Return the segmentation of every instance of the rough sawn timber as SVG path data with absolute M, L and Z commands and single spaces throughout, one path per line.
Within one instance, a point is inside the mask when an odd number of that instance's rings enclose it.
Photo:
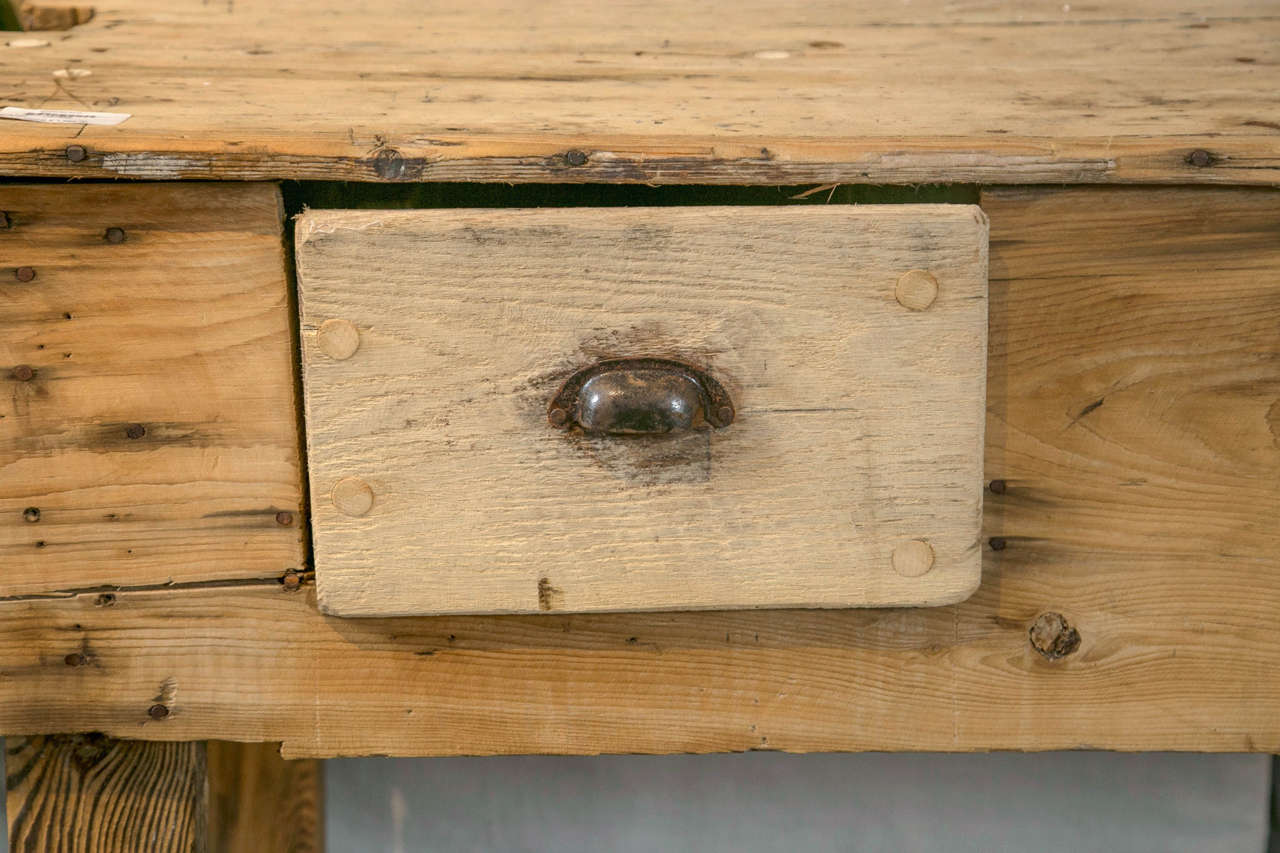
M 6 777 L 9 850 L 38 853 L 212 853 L 207 843 L 206 747 L 200 742 L 158 743 L 120 740 L 97 733 L 13 738 L 6 743 Z
M 274 585 L 287 570 L 303 568 L 302 470 L 293 368 L 291 308 L 283 249 L 280 192 L 270 185 L 56 185 L 0 185 L 0 254 L 0 530 L 0 596 L 190 583 L 235 579 Z
M 207 745 L 210 853 L 324 853 L 323 765 L 316 759 L 285 760 L 281 757 L 278 743 L 237 743 L 210 741 Z
M 509 4 L 500 0 L 384 0 L 355 4 L 330 0 L 243 0 L 196 3 L 165 0 L 113 0 L 86 23 L 61 33 L 19 34 L 0 44 L 4 104 L 20 107 L 128 113 L 119 126 L 2 122 L 0 175 L 168 179 L 281 178 L 340 180 L 774 184 L 817 183 L 1038 182 L 1280 183 L 1280 8 L 1271 0 L 1231 0 L 1196 10 L 1167 0 L 1132 0 L 1096 5 L 1044 0 L 1017 4 L 810 0 L 782 5 L 754 0 L 723 6 L 667 0 Z
M 986 498 L 986 533 L 1005 547 L 985 550 L 982 586 L 970 600 L 948 608 L 871 611 L 767 611 L 342 620 L 317 614 L 312 588 L 221 587 L 123 592 L 110 608 L 89 594 L 0 603 L 0 732 L 11 734 L 94 729 L 137 738 L 283 740 L 285 755 L 652 752 L 743 750 L 948 750 L 1077 748 L 1280 751 L 1280 638 L 1274 623 L 1280 604 L 1280 378 L 1275 353 L 1280 350 L 1280 194 L 1271 190 L 997 189 L 982 198 L 991 221 L 991 314 L 986 474 L 1005 483 Z M 171 714 L 153 721 L 147 711 L 165 684 L 175 689 Z M 67 666 L 65 656 L 89 645 L 92 665 Z
M 41 853 L 318 853 L 323 850 L 321 765 L 315 760 L 285 761 L 279 754 L 278 743 L 160 742 L 118 739 L 97 733 L 10 738 L 7 744 L 6 788 L 9 849 Z
M 297 257 L 316 573 L 322 608 L 334 616 L 378 616 L 785 607 L 917 606 L 955 603 L 971 593 L 979 581 L 987 318 L 987 219 L 973 205 L 898 205 L 525 210 L 309 211 L 297 219 Z M 569 376 L 606 358 L 665 357 L 704 369 L 726 387 L 737 413 L 731 425 L 653 437 L 588 435 L 549 426 L 547 404 Z M 896 294 L 912 273 L 931 282 L 933 299 L 910 308 Z M 347 348 L 334 348 L 334 326 L 355 335 Z M 903 556 L 919 549 L 927 555 L 920 566 L 903 566 Z M 357 487 L 368 503 L 353 508 L 342 495 Z

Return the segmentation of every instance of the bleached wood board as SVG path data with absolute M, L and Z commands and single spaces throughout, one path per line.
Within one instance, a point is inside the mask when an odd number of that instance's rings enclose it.
M 44 185 L 0 185 L 0 205 L 9 227 L 0 229 L 0 384 L 0 595 L 280 576 L 303 565 L 302 471 L 294 386 L 290 300 L 282 247 L 282 217 L 278 188 L 265 185 Z
M 680 0 L 562 0 L 553 4 L 499 0 L 372 0 L 358 4 L 336 0 L 110 0 L 89 22 L 65 32 L 16 34 L 0 41 L 4 104 L 26 108 L 109 111 L 132 116 L 117 126 L 5 122 L 0 137 L 0 174 L 154 179 L 277 178 L 382 181 L 454 181 L 684 183 L 1150 182 L 1235 184 L 1280 182 L 1280 123 L 1274 94 L 1280 87 L 1280 15 L 1273 0 L 1232 0 L 1196 7 L 1165 0 L 1124 0 L 1106 3 L 830 0 L 691 3 Z
M 1217 189 L 1041 188 L 984 191 L 983 206 L 991 220 L 990 344 L 988 366 L 986 478 L 1005 480 L 1005 491 L 985 496 L 984 536 L 1003 538 L 1004 549 L 984 548 L 983 584 L 965 603 L 939 608 L 340 619 L 318 614 L 310 579 L 295 593 L 273 582 L 121 591 L 109 605 L 93 593 L 0 601 L 0 733 L 103 731 L 116 736 L 168 740 L 211 738 L 283 741 L 286 755 L 545 753 L 868 750 L 1112 749 L 1280 752 L 1280 637 L 1274 626 L 1280 603 L 1280 406 L 1275 353 L 1280 350 L 1280 192 Z M 1060 613 L 1079 635 L 1076 651 L 1049 661 L 1030 644 L 1029 629 L 1047 613 Z M 175 685 L 173 713 L 158 722 L 147 713 L 165 684 Z M 67 666 L 65 656 L 86 649 L 90 665 Z
M 386 211 L 312 211 L 297 220 L 297 246 L 315 555 L 322 605 L 328 613 L 351 616 L 481 612 L 936 605 L 965 598 L 978 583 L 986 329 L 986 217 L 968 205 L 888 205 L 867 207 Z M 547 425 L 547 404 L 569 375 L 606 357 L 670 357 L 704 368 L 728 389 L 738 413 L 730 427 L 648 439 L 568 435 Z M 924 269 L 937 279 L 937 300 L 923 310 L 910 310 L 896 298 L 899 279 Z M 359 335 L 354 353 L 333 357 L 335 324 Z M 912 550 L 924 551 L 925 565 L 903 566 Z M 372 506 L 349 507 L 350 490 Z

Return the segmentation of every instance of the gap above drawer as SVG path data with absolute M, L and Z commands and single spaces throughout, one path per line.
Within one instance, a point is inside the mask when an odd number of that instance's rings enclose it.
M 365 616 L 508 612 L 935 605 L 961 600 L 978 585 L 986 363 L 987 223 L 980 209 L 964 204 L 806 208 L 659 208 L 527 210 L 311 211 L 298 218 L 297 249 L 316 566 L 321 606 L 334 615 Z M 736 411 L 732 424 L 656 436 L 596 435 L 550 425 L 547 406 L 569 376 L 602 360 L 621 357 L 671 358 L 698 368 L 724 386 Z

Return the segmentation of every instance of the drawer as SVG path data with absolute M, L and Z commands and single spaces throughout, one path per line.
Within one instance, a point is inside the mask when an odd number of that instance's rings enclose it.
M 888 205 L 786 208 L 750 207 L 306 212 L 296 222 L 301 334 L 315 560 L 321 607 L 345 616 L 773 607 L 927 606 L 961 601 L 979 584 L 987 314 L 987 222 L 979 208 L 965 205 Z

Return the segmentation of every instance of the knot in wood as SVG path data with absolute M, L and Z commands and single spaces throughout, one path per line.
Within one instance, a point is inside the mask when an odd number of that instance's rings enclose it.
M 73 761 L 83 774 L 102 762 L 117 742 L 101 732 L 91 732 L 91 733 L 55 736 L 60 739 L 65 738 L 65 742 L 71 746 L 71 754 Z
M 386 180 L 397 180 L 403 177 L 405 173 L 405 163 L 403 155 L 397 150 L 388 148 L 380 151 L 373 157 L 373 169 L 378 176 Z
M 1048 660 L 1057 660 L 1073 653 L 1078 649 L 1081 641 L 1078 631 L 1070 625 L 1062 614 L 1055 612 L 1047 612 L 1039 615 L 1028 631 L 1031 644 L 1036 651 Z

